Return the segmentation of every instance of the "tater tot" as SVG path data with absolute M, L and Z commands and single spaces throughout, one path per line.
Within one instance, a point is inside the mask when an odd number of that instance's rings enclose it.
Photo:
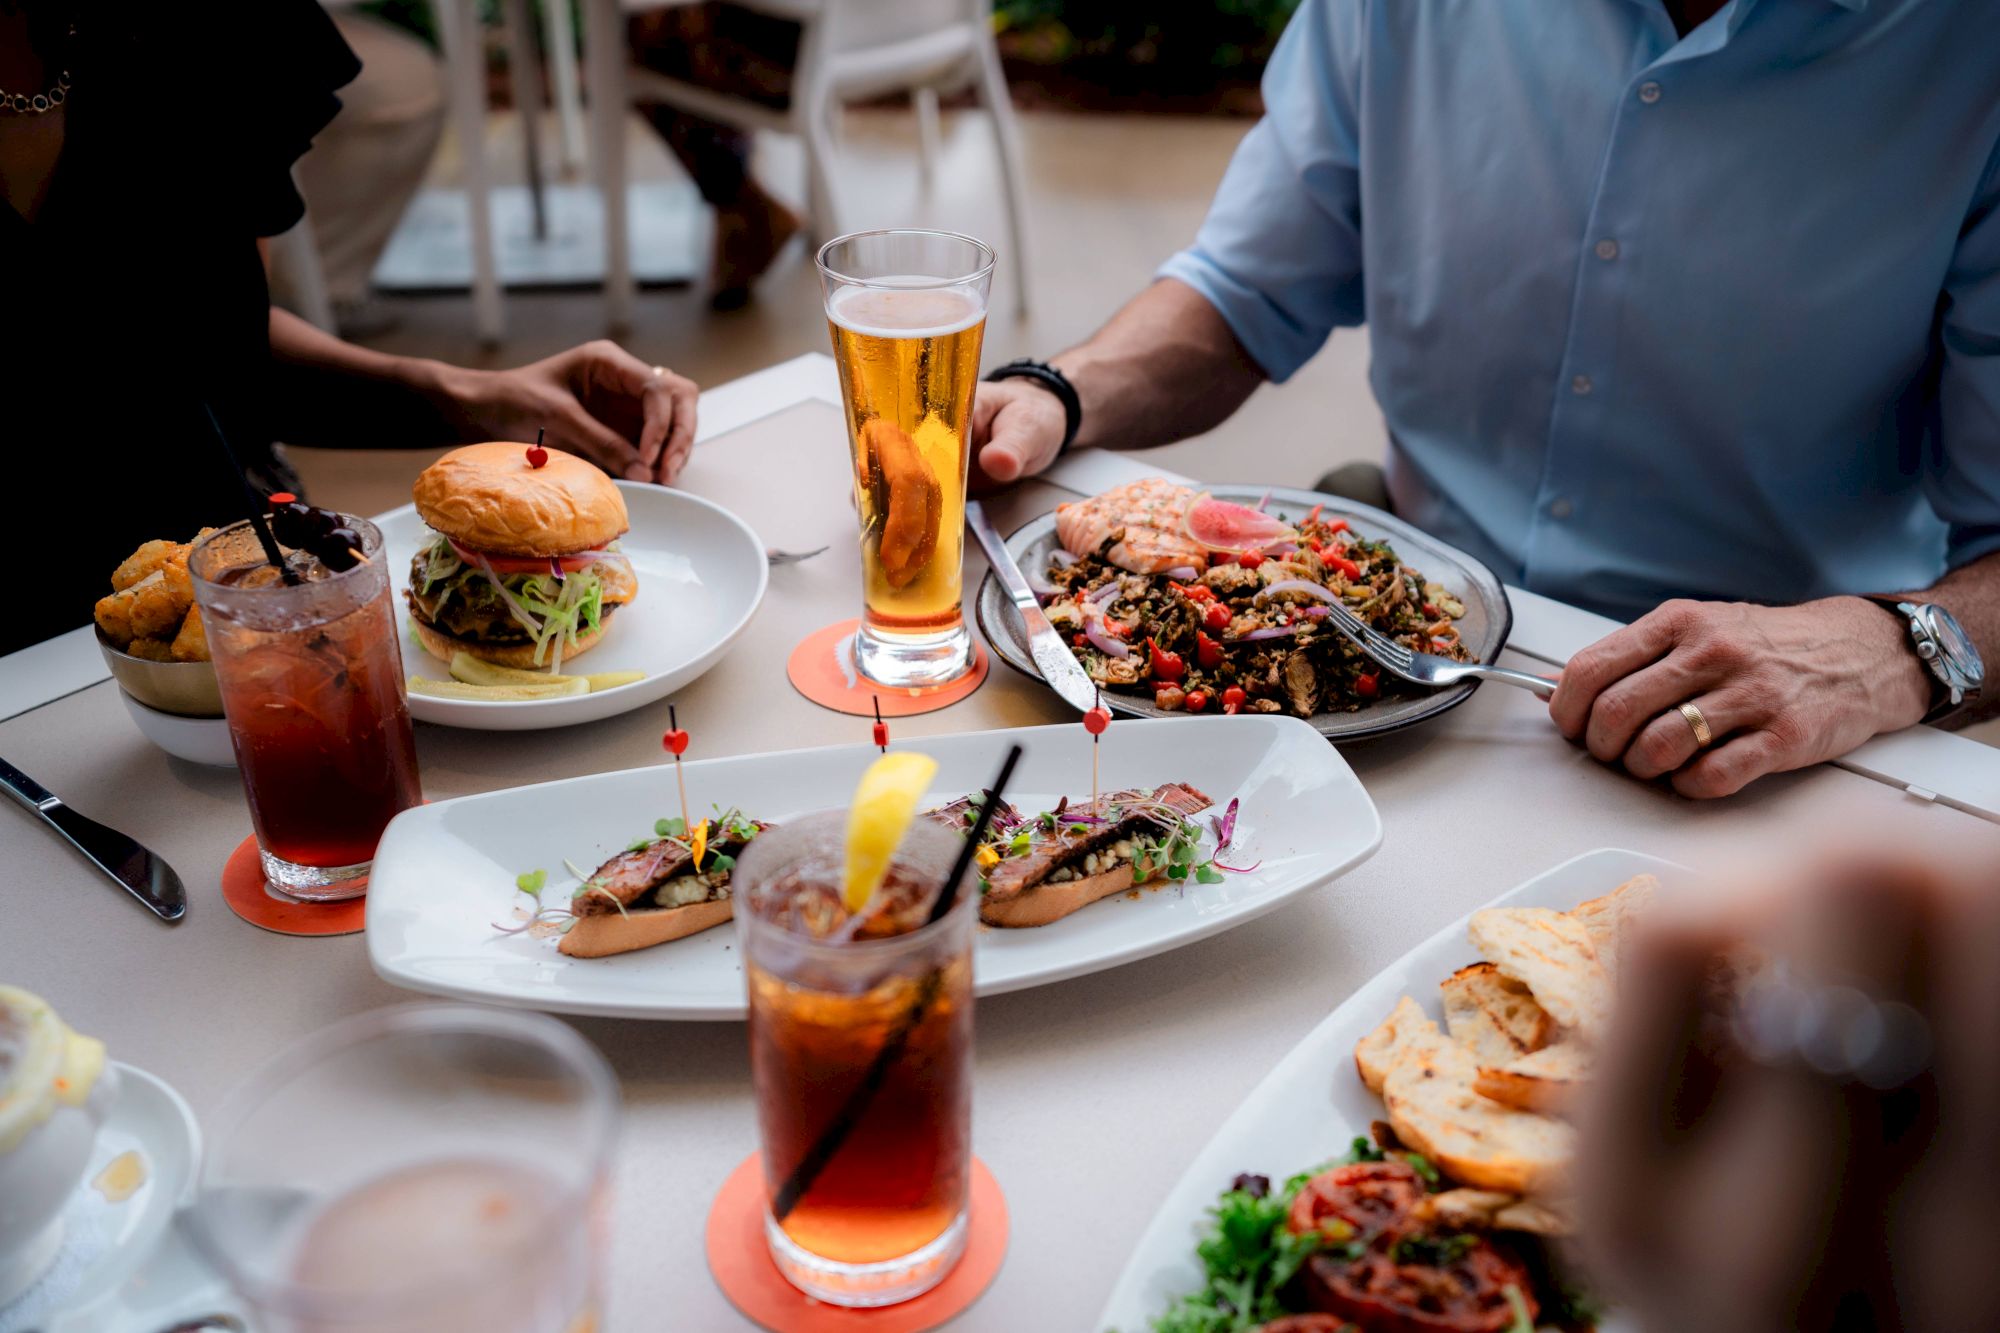
M 172 561 L 178 560 L 184 567 L 188 548 L 185 544 L 164 540 L 152 540 L 138 547 L 112 574 L 111 583 L 114 591 L 125 591 Z
M 199 607 L 190 608 L 182 625 L 172 644 L 172 655 L 175 660 L 189 662 L 210 660 L 204 625 Z
M 176 632 L 192 603 L 191 581 L 186 571 L 167 566 L 148 575 L 130 588 L 112 594 L 96 603 L 96 617 L 107 636 L 120 644 L 139 638 L 169 638 Z
M 131 656 L 153 661 L 166 662 L 175 660 L 173 646 L 166 639 L 157 637 L 141 637 L 133 639 L 124 651 Z

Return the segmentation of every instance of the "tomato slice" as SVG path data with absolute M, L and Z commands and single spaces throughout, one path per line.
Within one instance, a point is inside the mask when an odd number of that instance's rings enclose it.
M 1392 1158 L 1379 1162 L 1359 1163 L 1332 1169 L 1310 1179 L 1293 1198 L 1287 1225 L 1296 1235 L 1326 1230 L 1332 1221 L 1345 1224 L 1333 1229 L 1335 1240 L 1344 1241 L 1386 1236 L 1394 1239 L 1415 1229 L 1410 1213 L 1426 1194 L 1426 1184 L 1406 1162 Z
M 496 574 L 505 575 L 523 573 L 549 572 L 550 557 L 526 557 L 477 552 L 448 539 L 455 554 L 466 564 L 477 566 L 482 558 Z M 599 552 L 582 552 L 555 558 L 556 562 L 565 573 L 573 573 L 586 567 L 598 557 Z
M 1527 1267 L 1483 1238 L 1448 1265 L 1398 1264 L 1384 1248 L 1371 1249 L 1357 1262 L 1321 1253 L 1309 1259 L 1302 1278 L 1308 1304 L 1317 1310 L 1345 1319 L 1366 1333 L 1504 1333 L 1513 1326 L 1515 1314 L 1505 1292 L 1510 1286 L 1519 1291 L 1532 1321 L 1539 1313 Z

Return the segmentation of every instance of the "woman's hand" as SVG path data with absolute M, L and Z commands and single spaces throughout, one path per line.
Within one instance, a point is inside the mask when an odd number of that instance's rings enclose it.
M 648 365 L 609 340 L 596 340 L 526 366 L 504 371 L 451 370 L 444 383 L 471 439 L 534 441 L 538 430 L 546 430 L 545 444 L 591 460 L 612 476 L 671 485 L 687 461 L 694 438 L 697 390 L 693 382 L 661 367 Z
M 1620 1011 L 1601 1055 L 1577 1167 L 1585 1239 L 1614 1288 L 1602 1294 L 1631 1308 L 1645 1328 L 1751 1333 L 1780 1328 L 1990 1329 L 2000 1327 L 2000 1289 L 1988 1277 L 2000 1224 L 1991 1194 L 2000 1160 L 2000 895 L 1993 892 L 1994 862 L 1946 869 L 1909 858 L 1850 856 L 1818 858 L 1778 892 L 1740 895 L 1719 906 L 1654 922 L 1620 953 Z M 1784 967 L 1752 990 L 1743 1017 L 1719 1021 L 1714 962 L 1731 943 L 1750 939 Z

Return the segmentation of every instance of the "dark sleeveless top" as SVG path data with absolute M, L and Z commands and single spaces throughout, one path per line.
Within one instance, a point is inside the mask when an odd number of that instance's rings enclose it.
M 82 6 L 66 63 L 73 75 L 62 152 L 41 211 L 33 225 L 0 204 L 0 337 L 0 503 L 16 536 L 15 597 L 0 619 L 0 651 L 12 651 L 88 622 L 117 562 L 148 538 L 189 539 L 198 528 L 240 518 L 243 501 L 214 441 L 202 405 L 212 406 L 244 463 L 266 485 L 284 480 L 271 447 L 269 298 L 256 240 L 287 231 L 304 212 L 290 169 L 341 106 L 333 91 L 357 75 L 359 63 L 314 0 L 205 0 L 193 5 L 99 0 Z

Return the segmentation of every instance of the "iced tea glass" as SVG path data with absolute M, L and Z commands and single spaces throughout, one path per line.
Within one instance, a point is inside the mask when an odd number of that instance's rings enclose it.
M 422 800 L 386 559 L 380 530 L 365 520 L 344 514 L 342 521 L 360 536 L 363 560 L 339 572 L 298 551 L 286 556 L 303 581 L 288 585 L 268 563 L 253 526 L 246 521 L 218 530 L 196 546 L 188 561 L 267 880 L 279 892 L 310 901 L 349 898 L 365 892 L 365 881 L 379 837 L 392 817 Z
M 793 821 L 763 834 L 743 853 L 736 870 L 737 923 L 749 992 L 748 1028 L 766 1188 L 766 1235 L 773 1260 L 790 1283 L 820 1300 L 846 1307 L 881 1306 L 912 1298 L 941 1282 L 964 1252 L 967 1231 L 973 1005 L 971 954 L 977 894 L 962 891 L 950 912 L 932 925 L 923 920 L 964 844 L 961 836 L 922 822 L 908 831 L 882 887 L 858 919 L 840 905 L 846 816 L 836 812 Z
M 962 609 L 962 558 L 970 412 L 978 374 L 994 257 L 991 248 L 970 237 L 938 231 L 890 230 L 852 234 L 830 241 L 819 251 L 818 264 L 850 436 L 864 584 L 864 609 L 855 644 L 856 666 L 871 681 L 898 688 L 932 686 L 955 679 L 971 668 L 972 648 Z
M 289 1047 L 226 1098 L 216 1117 L 190 1223 L 195 1243 L 248 1305 L 260 1333 L 582 1333 L 599 1328 L 610 1158 L 620 1109 L 617 1079 L 600 1053 L 567 1025 L 544 1016 L 452 1005 L 407 1005 L 360 1014 Z

